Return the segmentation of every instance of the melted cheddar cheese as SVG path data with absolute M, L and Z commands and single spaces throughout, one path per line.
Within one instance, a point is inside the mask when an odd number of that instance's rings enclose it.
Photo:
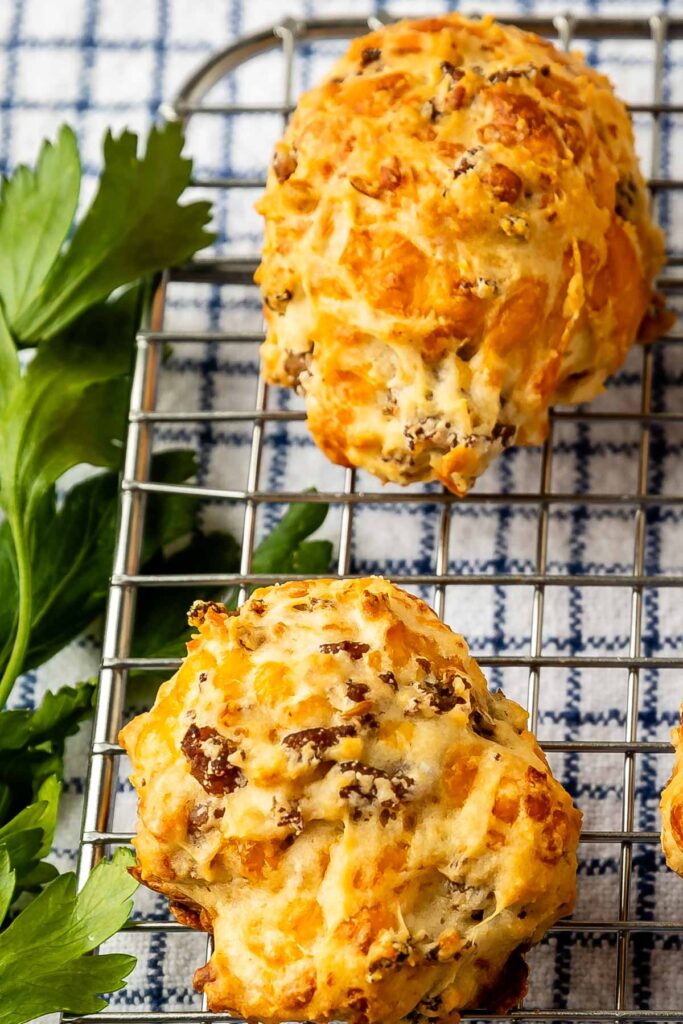
M 683 876 L 683 707 L 681 707 L 681 724 L 672 731 L 672 740 L 675 750 L 675 762 L 671 777 L 662 794 L 661 801 L 662 825 L 662 842 L 667 862 L 670 868 Z
M 344 1020 L 357 1024 L 456 1020 L 457 1010 L 481 1006 L 500 1012 L 517 1003 L 525 991 L 524 951 L 558 918 L 573 909 L 580 814 L 551 772 L 519 705 L 491 691 L 465 643 L 422 602 L 380 578 L 349 581 L 322 580 L 257 590 L 236 615 L 213 605 L 198 605 L 192 618 L 198 629 L 181 670 L 161 687 L 154 707 L 128 724 L 119 737 L 130 755 L 139 804 L 136 846 L 140 879 L 171 898 L 173 912 L 184 923 L 213 932 L 215 952 L 194 978 L 213 1010 L 229 1010 L 257 1020 Z
M 651 286 L 664 257 L 663 236 L 651 219 L 628 114 L 606 78 L 586 65 L 580 54 L 559 52 L 549 41 L 487 18 L 477 22 L 456 15 L 396 24 L 354 41 L 323 83 L 303 95 L 273 159 L 265 194 L 256 206 L 265 219 L 264 257 L 255 277 L 263 291 L 268 328 L 262 355 L 268 381 L 296 388 L 305 397 L 309 427 L 317 443 L 335 463 L 366 468 L 381 479 L 401 483 L 435 479 L 462 496 L 494 456 L 510 444 L 539 444 L 547 433 L 549 406 L 592 399 L 622 362 L 645 316 L 663 321 Z

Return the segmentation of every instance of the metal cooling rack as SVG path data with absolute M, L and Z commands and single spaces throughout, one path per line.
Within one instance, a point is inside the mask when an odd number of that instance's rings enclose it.
M 640 412 L 555 412 L 543 454 L 539 490 L 509 495 L 481 488 L 464 500 L 480 505 L 527 506 L 537 513 L 536 568 L 534 573 L 448 575 L 449 526 L 455 499 L 447 493 L 392 492 L 357 489 L 355 471 L 346 469 L 343 489 L 319 494 L 261 489 L 259 482 L 266 423 L 301 420 L 304 413 L 268 408 L 268 388 L 259 374 L 254 407 L 246 411 L 158 411 L 157 388 L 162 346 L 176 342 L 258 344 L 260 333 L 172 332 L 163 329 L 165 298 L 177 282 L 249 285 L 259 257 L 202 259 L 167 273 L 157 293 L 147 329 L 138 333 L 117 541 L 106 620 L 99 691 L 86 789 L 79 871 L 81 885 L 106 848 L 128 843 L 132 836 L 112 831 L 117 759 L 122 752 L 115 742 L 123 714 L 127 674 L 130 669 L 176 669 L 177 660 L 131 658 L 136 592 L 142 586 L 182 585 L 188 587 L 238 585 L 242 599 L 249 584 L 279 582 L 283 577 L 255 576 L 251 571 L 257 510 L 263 503 L 319 501 L 342 507 L 336 569 L 339 576 L 349 575 L 355 509 L 366 504 L 436 504 L 440 510 L 434 573 L 392 577 L 399 583 L 431 586 L 433 607 L 443 616 L 446 588 L 469 586 L 527 586 L 532 590 L 530 647 L 528 653 L 477 656 L 482 666 L 521 666 L 528 671 L 528 707 L 532 730 L 538 723 L 541 672 L 544 668 L 621 669 L 627 676 L 624 739 L 545 742 L 546 751 L 623 755 L 623 791 L 620 828 L 583 832 L 583 844 L 611 844 L 619 850 L 618 913 L 607 920 L 573 920 L 557 924 L 550 934 L 568 933 L 576 939 L 598 934 L 616 935 L 613 1008 L 522 1009 L 509 1015 L 516 1020 L 599 1021 L 683 1021 L 683 1007 L 656 1010 L 626 1007 L 629 940 L 637 933 L 683 936 L 683 920 L 635 920 L 631 900 L 632 847 L 636 844 L 659 844 L 659 834 L 634 827 L 635 758 L 640 754 L 662 755 L 671 752 L 667 742 L 638 742 L 637 733 L 639 673 L 647 669 L 683 668 L 683 656 L 643 655 L 641 645 L 642 594 L 647 587 L 683 589 L 683 575 L 652 575 L 645 572 L 646 517 L 649 506 L 683 506 L 683 493 L 660 495 L 647 491 L 651 427 L 661 423 L 683 423 L 683 412 L 652 412 L 652 394 L 655 365 L 653 347 L 643 348 Z M 349 38 L 380 26 L 383 18 L 287 21 L 229 46 L 199 69 L 164 115 L 185 120 L 201 115 L 219 119 L 262 112 L 287 116 L 293 108 L 293 63 L 299 47 L 312 41 Z M 144 534 L 146 495 L 153 493 L 237 502 L 244 510 L 240 572 L 235 574 L 174 576 L 140 575 L 140 553 Z M 149 466 L 155 425 L 242 421 L 253 425 L 246 488 L 232 489 L 152 483 Z M 639 432 L 637 486 L 630 492 L 608 495 L 551 492 L 553 425 L 565 420 L 596 422 L 601 419 L 637 425 Z M 551 505 L 573 507 L 599 504 L 633 509 L 635 526 L 632 571 L 619 576 L 548 574 L 548 532 Z M 546 590 L 570 587 L 630 588 L 630 632 L 627 657 L 543 654 L 542 633 Z M 683 113 L 683 104 L 663 103 L 663 71 L 669 42 L 683 39 L 683 18 L 610 19 L 569 17 L 504 19 L 554 39 L 567 49 L 575 37 L 592 40 L 651 40 L 653 100 L 631 106 L 631 110 L 652 117 L 652 195 L 683 189 L 683 179 L 661 177 L 661 124 L 664 117 Z M 215 84 L 248 60 L 278 47 L 284 52 L 284 86 L 280 103 L 207 105 L 204 97 Z M 141 1012 L 130 1009 L 97 1015 L 111 1024 L 142 1022 L 210 1022 L 230 1018 L 201 1011 Z M 683 291 L 682 257 L 671 257 L 659 285 L 668 294 Z M 219 189 L 262 188 L 264 180 L 222 176 L 193 183 Z M 143 919 L 129 923 L 132 931 L 182 931 L 178 922 Z M 683 334 L 675 330 L 657 345 L 681 345 Z M 490 1021 L 498 1018 L 470 1012 L 462 1016 Z

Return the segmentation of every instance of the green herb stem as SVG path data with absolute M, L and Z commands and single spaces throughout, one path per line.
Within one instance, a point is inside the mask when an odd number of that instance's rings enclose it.
M 30 639 L 32 608 L 31 565 L 28 541 L 20 518 L 16 515 L 8 515 L 8 520 L 14 543 L 18 576 L 18 615 L 11 653 L 0 683 L 0 708 L 4 707 L 17 677 L 20 674 Z

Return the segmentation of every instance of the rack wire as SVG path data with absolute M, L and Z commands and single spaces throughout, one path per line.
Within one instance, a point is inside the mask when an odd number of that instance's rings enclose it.
M 535 566 L 532 572 L 473 572 L 463 576 L 449 569 L 449 541 L 456 499 L 444 492 L 394 491 L 360 488 L 355 470 L 345 470 L 342 488 L 315 493 L 261 487 L 260 482 L 265 430 L 269 423 L 296 423 L 305 417 L 300 410 L 271 407 L 268 387 L 259 373 L 253 408 L 194 411 L 159 411 L 157 394 L 162 347 L 174 343 L 255 345 L 263 339 L 259 332 L 180 332 L 163 329 L 168 292 L 179 283 L 249 284 L 258 257 L 202 259 L 167 272 L 156 295 L 148 325 L 138 335 L 120 505 L 120 519 L 105 628 L 101 674 L 85 800 L 79 870 L 80 885 L 107 848 L 130 842 L 130 834 L 113 830 L 118 760 L 122 752 L 116 741 L 124 710 L 127 675 L 131 669 L 176 669 L 177 660 L 131 657 L 138 588 L 175 585 L 189 588 L 237 586 L 242 600 L 251 584 L 279 583 L 284 577 L 254 575 L 252 565 L 258 509 L 267 503 L 328 502 L 341 510 L 335 572 L 342 578 L 352 571 L 352 545 L 356 510 L 368 506 L 432 505 L 439 509 L 433 572 L 393 575 L 395 582 L 430 588 L 433 607 L 443 617 L 448 592 L 457 587 L 526 587 L 531 593 L 529 651 L 478 655 L 482 666 L 521 668 L 529 674 L 526 689 L 531 728 L 538 728 L 542 675 L 550 669 L 573 670 L 622 671 L 626 678 L 623 739 L 552 739 L 542 744 L 549 754 L 614 755 L 623 758 L 620 827 L 584 830 L 581 850 L 603 843 L 618 849 L 617 912 L 597 920 L 574 919 L 558 923 L 549 933 L 576 943 L 596 935 L 613 935 L 613 998 L 610 1006 L 569 1008 L 553 1005 L 523 1008 L 509 1015 L 515 1020 L 628 1021 L 683 1021 L 683 988 L 679 1005 L 654 1010 L 645 1005 L 628 1006 L 627 984 L 632 940 L 639 935 L 683 937 L 683 919 L 646 920 L 634 912 L 631 890 L 634 848 L 659 844 L 658 831 L 638 829 L 633 808 L 637 757 L 668 755 L 667 740 L 638 740 L 639 682 L 645 671 L 683 668 L 683 654 L 644 653 L 642 638 L 643 600 L 648 588 L 683 590 L 683 576 L 646 570 L 646 522 L 650 510 L 683 506 L 683 493 L 655 493 L 649 486 L 653 429 L 683 422 L 683 411 L 660 411 L 652 407 L 657 348 L 681 345 L 683 335 L 675 331 L 641 352 L 639 411 L 555 411 L 543 452 L 538 490 L 510 494 L 487 488 L 487 481 L 464 502 L 499 508 L 530 508 L 536 516 Z M 228 47 L 197 70 L 164 115 L 186 121 L 203 115 L 215 119 L 268 112 L 286 119 L 294 105 L 294 61 L 299 48 L 314 41 L 352 37 L 379 26 L 380 18 L 286 21 Z M 240 565 L 237 574 L 151 575 L 140 573 L 147 496 L 153 493 L 237 504 L 244 509 Z M 652 100 L 632 105 L 633 112 L 652 118 L 650 188 L 655 199 L 683 189 L 683 179 L 663 175 L 661 149 L 663 120 L 683 113 L 683 104 L 668 102 L 663 85 L 668 45 L 683 38 L 683 18 L 616 19 L 556 17 L 506 19 L 570 47 L 576 37 L 591 40 L 649 40 L 652 65 Z M 252 427 L 246 486 L 238 488 L 162 484 L 149 479 L 155 429 L 161 424 L 210 424 L 247 423 Z M 565 423 L 618 423 L 638 430 L 636 486 L 616 493 L 575 493 L 551 488 L 556 432 Z M 555 506 L 578 510 L 589 506 L 633 510 L 631 571 L 606 575 L 549 571 L 548 545 L 550 517 Z M 543 627 L 547 604 L 570 587 L 605 588 L 610 598 L 618 587 L 630 594 L 629 648 L 625 655 L 549 654 L 543 650 Z M 269 104 L 206 103 L 207 92 L 239 66 L 277 47 L 285 55 L 282 100 Z M 108 1011 L 104 1017 L 111 1024 L 171 1024 L 221 1019 L 201 1011 Z M 222 190 L 263 187 L 263 179 L 234 176 L 203 178 L 194 184 Z M 671 254 L 659 285 L 670 297 L 683 290 L 682 257 Z M 178 922 L 145 918 L 129 922 L 131 932 L 182 932 Z M 462 1016 L 491 1021 L 497 1017 L 474 1012 Z

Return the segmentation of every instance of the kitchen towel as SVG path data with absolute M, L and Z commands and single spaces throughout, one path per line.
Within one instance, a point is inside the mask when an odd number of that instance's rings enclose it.
M 216 50 L 284 18 L 422 14 L 454 8 L 440 1 L 376 4 L 354 0 L 1 0 L 0 13 L 0 165 L 5 174 L 23 160 L 34 160 L 40 140 L 66 120 L 78 131 L 86 176 L 82 200 L 90 198 L 101 158 L 101 138 L 107 126 L 145 131 L 190 74 Z M 633 504 L 602 501 L 600 495 L 633 494 L 638 486 L 643 351 L 637 348 L 590 411 L 606 415 L 589 421 L 558 417 L 553 426 L 552 492 L 590 494 L 591 503 L 549 505 L 547 567 L 549 574 L 627 574 L 633 571 L 636 518 Z M 475 493 L 516 495 L 514 502 L 451 504 L 449 573 L 524 574 L 536 573 L 542 452 L 537 449 L 511 449 L 480 479 Z M 538 731 L 541 740 L 623 740 L 629 681 L 625 667 L 596 668 L 544 668 L 540 674 Z M 614 1005 L 615 931 L 597 929 L 553 934 L 533 952 L 529 1007 L 609 1008 Z M 353 510 L 350 572 L 407 574 L 433 572 L 442 512 L 426 485 L 422 504 L 371 504 Z M 159 409 L 209 410 L 254 408 L 258 346 L 187 344 L 174 347 L 160 373 Z M 630 589 L 577 586 L 547 586 L 542 627 L 543 655 L 627 656 L 632 637 Z M 206 937 L 185 933 L 125 933 L 110 941 L 108 948 L 133 952 L 139 960 L 126 989 L 113 997 L 111 1006 L 125 1011 L 199 1008 L 192 984 L 193 969 L 204 962 Z M 524 655 L 530 652 L 533 587 L 492 584 L 448 588 L 444 617 L 467 638 L 475 654 Z M 283 122 L 279 114 L 198 117 L 189 124 L 188 141 L 197 179 L 262 176 Z M 679 420 L 656 420 L 648 437 L 647 488 L 652 495 L 683 496 L 683 363 L 681 343 L 655 348 L 651 411 L 679 414 Z M 259 487 L 276 492 L 314 485 L 323 491 L 344 488 L 344 471 L 327 463 L 300 423 L 272 422 L 265 427 Z M 198 452 L 201 484 L 244 488 L 253 433 L 249 422 L 165 425 L 155 434 L 158 446 L 187 446 Z M 169 289 L 166 326 L 183 330 L 259 331 L 260 302 L 253 286 L 184 285 Z M 628 953 L 627 1006 L 679 1010 L 683 1003 L 680 932 L 633 934 Z M 550 758 L 583 811 L 588 831 L 622 827 L 623 753 L 556 753 Z M 666 870 L 658 844 L 634 844 L 629 918 L 683 922 L 683 882 Z M 654 46 L 648 39 L 576 39 L 590 61 L 610 75 L 622 97 L 634 103 L 648 103 L 653 96 Z M 619 912 L 619 845 L 582 844 L 577 919 L 606 922 Z M 260 222 L 252 207 L 257 189 L 196 189 L 215 201 L 216 251 L 233 257 L 258 253 Z M 683 649 L 682 588 L 646 587 L 643 593 L 641 654 L 674 657 Z M 643 670 L 638 683 L 638 739 L 667 741 L 683 695 L 680 672 Z M 15 706 L 32 706 L 47 689 L 90 676 L 98 665 L 98 634 L 95 630 L 39 670 L 25 675 L 14 692 Z M 75 867 L 89 728 L 69 743 L 65 790 L 54 860 L 63 871 Z M 644 549 L 646 574 L 683 574 L 680 503 L 648 505 Z M 283 63 L 278 51 L 248 63 L 211 93 L 212 102 L 266 103 L 283 101 Z M 662 118 L 659 148 L 654 147 L 651 115 L 635 114 L 634 122 L 645 172 L 655 177 L 683 177 L 683 121 L 680 114 Z M 658 796 L 672 764 L 669 754 L 642 754 L 636 760 L 633 828 L 650 832 L 659 830 Z M 590 0 L 572 5 L 573 13 L 619 19 L 683 14 L 683 2 L 657 5 L 630 0 Z M 298 46 L 293 79 L 294 94 L 318 80 L 344 44 L 322 42 Z M 683 245 L 682 193 L 665 192 L 657 204 L 674 262 L 667 276 L 679 275 Z M 664 101 L 683 103 L 683 39 L 666 44 L 662 82 Z M 523 703 L 527 700 L 528 669 L 512 666 L 487 669 L 489 680 Z M 563 14 L 567 3 L 490 2 L 485 10 L 506 15 Z M 114 828 L 130 832 L 134 823 L 135 800 L 121 763 Z M 241 530 L 243 509 L 209 502 L 203 513 L 205 526 Z M 135 913 L 165 919 L 165 900 L 141 891 Z M 302 407 L 293 394 L 270 388 L 269 407 L 283 410 Z M 321 533 L 338 544 L 342 509 L 332 507 Z M 259 512 L 258 533 L 271 528 L 283 511 L 273 503 Z M 128 714 L 141 710 L 150 693 L 137 689 L 130 694 Z M 379 484 L 359 472 L 356 487 L 375 491 Z M 458 9 L 482 12 L 479 2 Z

